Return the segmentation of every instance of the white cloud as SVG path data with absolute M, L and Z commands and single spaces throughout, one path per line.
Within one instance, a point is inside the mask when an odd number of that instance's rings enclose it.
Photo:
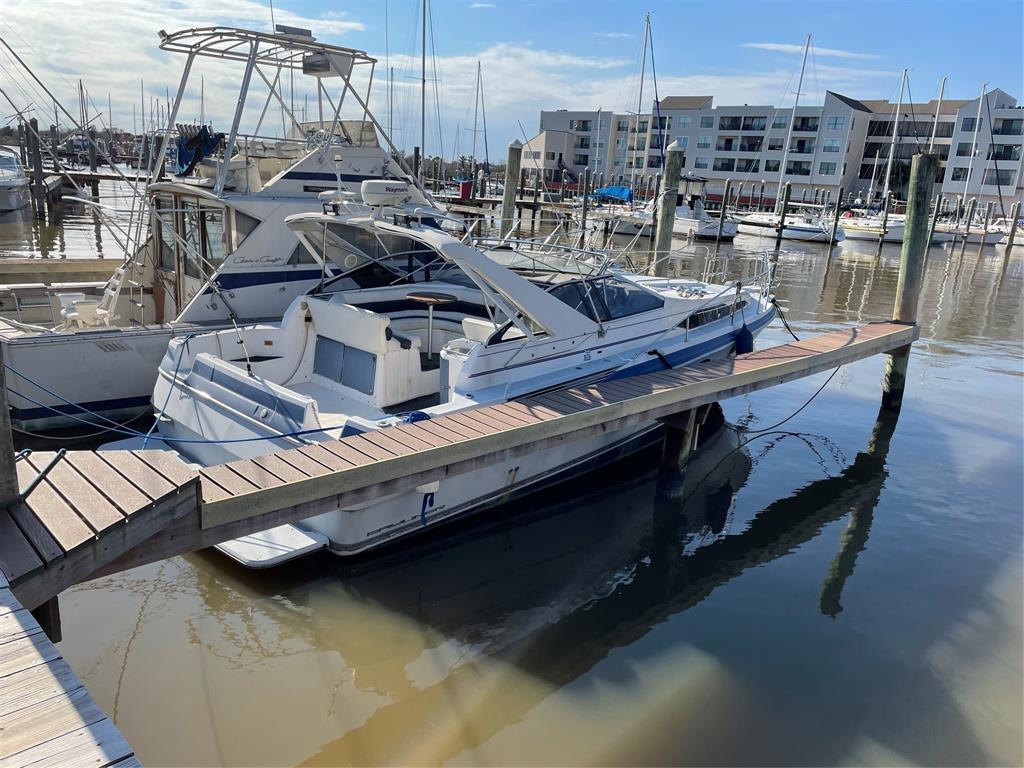
M 811 52 L 819 57 L 865 60 L 873 60 L 882 58 L 875 54 L 853 52 L 839 49 L 823 48 L 812 46 Z M 802 54 L 804 46 L 795 44 L 781 43 L 755 42 L 753 43 L 742 43 L 743 47 L 793 54 Z
M 633 37 L 632 33 L 618 32 L 595 32 L 593 36 L 609 39 L 624 39 Z
M 488 9 L 497 8 L 496 4 L 492 3 L 480 2 L 473 2 L 467 7 L 474 9 Z

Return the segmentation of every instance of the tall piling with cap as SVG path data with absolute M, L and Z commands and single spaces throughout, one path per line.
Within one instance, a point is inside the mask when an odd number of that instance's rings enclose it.
M 775 243 L 775 252 L 780 250 L 784 232 L 787 212 L 791 194 L 791 182 L 786 182 L 784 186 Z
M 938 161 L 937 154 L 919 154 L 913 157 L 911 165 L 905 225 L 893 317 L 895 321 L 916 323 L 919 299 L 924 273 L 928 245 L 929 207 Z M 892 410 L 898 410 L 902 403 L 910 351 L 910 345 L 891 351 L 888 356 L 883 382 L 882 407 Z
M 829 252 L 835 246 L 839 224 L 843 193 L 843 188 L 841 185 L 838 190 L 838 195 L 834 210 L 834 213 L 829 242 Z
M 882 202 L 883 206 L 882 211 L 882 217 L 877 246 L 877 252 L 880 256 L 883 247 L 886 235 L 888 231 L 888 219 L 892 197 L 889 195 Z
M 584 237 L 586 237 L 588 206 L 588 185 L 590 173 L 589 166 L 583 169 L 582 178 L 582 197 L 581 212 L 580 227 Z
M 40 219 L 45 219 L 46 191 L 45 177 L 43 172 L 41 144 L 38 128 L 38 123 L 36 117 L 29 120 L 28 143 L 33 174 L 32 193 L 35 206 L 35 218 Z
M 657 218 L 654 246 L 655 276 L 668 277 L 668 257 L 671 247 L 678 191 L 681 177 L 683 149 L 677 139 L 665 149 L 665 170 L 655 207 Z
M 726 218 L 731 185 L 731 179 L 726 179 L 723 191 L 721 208 L 719 213 L 716 237 L 716 246 L 720 243 L 722 236 L 724 224 Z
M 515 226 L 516 218 L 516 188 L 514 183 L 505 183 L 503 191 L 502 204 L 501 237 L 507 237 L 512 231 Z M 518 140 L 513 140 L 508 146 L 505 180 L 518 178 L 520 172 L 523 146 Z
M 97 155 L 96 132 L 94 128 L 90 127 L 88 130 L 88 150 L 89 168 L 91 173 L 96 173 L 97 167 Z

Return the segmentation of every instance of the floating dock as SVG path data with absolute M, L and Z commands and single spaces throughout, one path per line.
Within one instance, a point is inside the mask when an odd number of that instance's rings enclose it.
M 75 583 L 188 552 L 500 462 L 556 444 L 655 419 L 670 421 L 703 405 L 781 384 L 883 353 L 902 354 L 919 336 L 916 324 L 893 321 L 860 325 L 723 360 L 567 389 L 385 429 L 205 468 L 196 473 L 168 453 L 152 451 L 33 453 L 16 462 L 22 498 L 0 510 L 0 564 L 5 588 L 2 612 L 18 616 L 14 630 L 35 639 L 23 640 L 37 667 L 59 658 L 22 605 L 50 617 L 60 627 L 55 596 Z M 9 676 L 21 672 L 0 665 L 0 723 L 22 721 L 35 711 L 40 719 L 36 726 L 22 725 L 16 751 L 8 746 L 8 731 L 0 724 L 0 745 L 11 754 L 1 759 L 4 765 L 26 765 L 34 761 L 21 756 L 47 754 L 45 745 L 64 737 L 52 731 L 65 721 L 49 717 L 46 709 L 27 710 L 23 700 L 3 687 Z M 101 714 L 65 664 L 44 687 L 46 700 L 66 711 Z M 87 733 L 109 733 L 118 753 L 127 747 L 107 720 Z M 132 765 L 130 751 L 114 760 L 89 765 Z M 86 727 L 68 718 L 68 734 Z M 102 748 L 79 735 L 90 748 Z

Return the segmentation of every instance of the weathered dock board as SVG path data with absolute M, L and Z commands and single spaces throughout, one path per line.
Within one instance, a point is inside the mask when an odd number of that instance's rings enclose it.
M 80 766 L 129 768 L 140 764 L 129 745 L 95 702 L 28 610 L 24 609 L 13 596 L 4 578 L 0 574 L 0 766 Z

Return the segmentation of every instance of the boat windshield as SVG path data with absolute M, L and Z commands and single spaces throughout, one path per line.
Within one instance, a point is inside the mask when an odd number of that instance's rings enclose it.
M 662 308 L 665 300 L 653 292 L 630 281 L 620 279 L 609 274 L 599 277 L 580 280 L 560 281 L 547 291 L 553 296 L 580 313 L 597 322 L 606 322 Z
M 342 273 L 324 284 L 321 291 L 328 292 L 381 287 L 402 283 L 413 283 L 441 280 L 471 287 L 476 286 L 457 266 L 447 261 L 427 245 L 412 238 L 390 232 L 371 230 L 346 222 L 313 220 L 299 223 L 293 227 L 302 242 L 318 260 L 327 260 L 339 267 Z
M 3 153 L 0 156 L 0 171 L 7 173 L 18 173 L 20 170 L 20 165 L 15 155 Z

